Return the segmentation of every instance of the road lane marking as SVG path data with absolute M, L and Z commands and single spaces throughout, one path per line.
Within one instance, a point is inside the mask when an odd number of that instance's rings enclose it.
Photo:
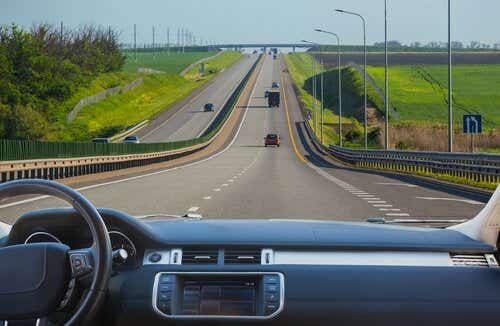
M 212 190 L 215 192 L 220 192 L 221 190 L 221 188 L 216 188 Z
M 362 194 L 360 195 L 358 195 L 356 196 L 362 198 L 366 198 L 370 197 L 370 198 L 374 197 L 374 195 L 370 195 L 366 194 L 367 195 Z
M 393 205 L 385 204 L 376 204 L 372 206 L 376 207 L 393 207 Z
M 199 209 L 200 208 L 195 206 L 190 208 L 189 207 L 188 212 L 192 212 L 193 213 L 198 211 Z
M 292 147 L 298 158 L 304 163 L 308 163 L 306 160 L 299 151 L 295 142 L 291 125 L 289 114 L 288 106 L 286 98 L 285 81 L 283 77 L 281 77 L 282 81 L 283 99 L 286 114 L 288 129 L 292 145 Z M 280 74 L 281 76 L 281 71 Z
M 205 200 L 209 200 L 213 198 L 210 196 L 206 196 L 202 198 Z
M 377 182 L 379 183 L 374 183 L 378 185 L 397 186 L 403 186 L 413 188 L 417 188 L 418 186 L 416 185 L 404 183 L 383 183 Z
M 233 183 L 235 181 L 233 179 L 229 179 L 228 182 Z
M 394 217 L 409 217 L 410 215 L 411 214 L 403 213 L 387 213 L 384 215 Z
M 378 201 L 368 201 L 368 203 L 373 204 L 385 204 L 388 202 L 380 200 Z
M 231 142 L 222 150 L 212 155 L 201 160 L 182 165 L 175 167 L 153 172 L 122 179 L 105 182 L 77 188 L 73 189 L 80 192 L 87 190 L 90 190 L 96 188 L 132 181 L 148 177 L 162 174 L 183 169 L 204 163 L 221 155 L 232 147 L 238 137 L 246 119 L 248 108 L 247 108 L 244 113 L 237 130 Z M 40 200 L 50 198 L 50 196 L 46 196 L 44 195 L 2 205 L 0 205 L 0 209 L 16 206 Z M 257 82 L 261 77 L 264 65 L 261 65 L 259 73 L 255 81 L 251 95 L 252 98 L 257 86 Z
M 381 208 L 378 210 L 383 211 L 396 211 L 394 212 L 399 211 L 397 212 L 401 211 L 401 209 L 391 208 Z
M 369 201 L 373 201 L 371 200 L 375 201 L 382 200 L 379 198 L 363 198 L 363 199 Z
M 224 187 L 228 187 L 230 185 L 228 184 L 223 184 L 220 186 Z
M 451 201 L 462 202 L 467 203 L 473 205 L 485 205 L 482 203 L 477 201 L 464 199 L 450 198 L 444 198 L 426 197 L 415 197 L 418 199 L 434 201 Z

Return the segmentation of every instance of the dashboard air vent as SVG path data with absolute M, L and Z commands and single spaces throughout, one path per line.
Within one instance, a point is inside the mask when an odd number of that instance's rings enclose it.
M 218 249 L 214 249 L 192 248 L 184 248 L 182 252 L 182 264 L 190 265 L 197 264 L 217 264 L 218 260 Z
M 261 264 L 261 249 L 226 249 L 224 255 L 224 264 Z
M 456 266 L 460 266 L 481 267 L 489 267 L 490 265 L 485 255 L 479 255 L 459 254 L 452 254 L 450 255 L 453 265 Z

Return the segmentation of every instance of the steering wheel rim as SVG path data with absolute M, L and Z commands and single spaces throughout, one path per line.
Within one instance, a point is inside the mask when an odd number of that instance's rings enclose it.
M 65 201 L 71 205 L 85 220 L 91 231 L 93 241 L 92 245 L 88 250 L 92 254 L 93 266 L 92 282 L 88 290 L 83 299 L 74 313 L 65 325 L 83 324 L 91 320 L 97 313 L 106 296 L 109 279 L 111 274 L 112 258 L 112 250 L 107 228 L 102 218 L 96 208 L 83 195 L 69 187 L 52 181 L 33 179 L 27 179 L 8 182 L 0 185 L 0 200 L 10 197 L 22 195 L 45 195 L 55 197 Z

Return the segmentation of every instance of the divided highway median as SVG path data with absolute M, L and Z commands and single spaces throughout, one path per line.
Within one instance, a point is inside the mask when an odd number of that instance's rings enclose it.
M 37 178 L 46 179 L 60 179 L 88 174 L 92 174 L 129 168 L 163 162 L 192 154 L 201 150 L 210 145 L 223 129 L 235 106 L 241 94 L 261 60 L 259 58 L 236 88 L 225 104 L 209 131 L 200 137 L 191 140 L 163 143 L 133 144 L 109 144 L 66 142 L 50 142 L 7 140 L 0 140 L 0 181 L 4 182 L 17 179 Z

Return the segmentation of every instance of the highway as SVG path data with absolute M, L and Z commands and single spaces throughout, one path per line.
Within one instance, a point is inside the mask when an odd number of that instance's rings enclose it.
M 227 69 L 222 72 L 207 86 L 186 103 L 181 103 L 179 107 L 174 106 L 164 113 L 168 115 L 170 110 L 177 110 L 172 116 L 165 118 L 160 114 L 157 118 L 161 121 L 153 121 L 151 127 L 147 127 L 139 133 L 143 142 L 166 142 L 193 139 L 199 137 L 209 125 L 235 88 L 248 72 L 257 59 L 257 55 L 246 56 Z M 204 112 L 204 104 L 209 103 L 213 103 L 216 109 L 212 112 Z
M 259 75 L 252 91 L 250 101 L 233 139 L 224 150 L 201 161 L 181 168 L 169 169 L 152 174 L 125 179 L 118 182 L 104 183 L 81 192 L 97 206 L 118 209 L 134 215 L 143 215 L 159 213 L 172 214 L 198 213 L 207 218 L 262 218 L 317 219 L 363 221 L 370 217 L 401 218 L 472 218 L 484 207 L 483 203 L 475 201 L 472 196 L 457 193 L 443 187 L 433 186 L 414 180 L 410 177 L 402 177 L 363 172 L 347 168 L 316 152 L 305 134 L 302 115 L 289 78 L 281 61 L 266 55 L 262 67 L 254 72 Z M 11 223 L 23 212 L 35 209 L 61 206 L 55 199 L 42 199 L 0 209 L 2 221 Z M 278 109 L 267 109 L 264 91 L 270 87 L 273 81 L 279 81 L 283 89 L 282 106 Z M 280 133 L 282 141 L 281 148 L 263 147 L 263 138 L 267 132 Z M 172 127 L 171 132 L 184 136 L 185 124 L 195 120 L 191 112 L 191 119 Z M 170 139 L 165 128 L 147 140 L 160 139 Z M 206 122 L 193 123 L 199 127 Z M 175 123 L 173 118 L 166 126 Z M 217 95 L 218 100 L 225 97 Z

